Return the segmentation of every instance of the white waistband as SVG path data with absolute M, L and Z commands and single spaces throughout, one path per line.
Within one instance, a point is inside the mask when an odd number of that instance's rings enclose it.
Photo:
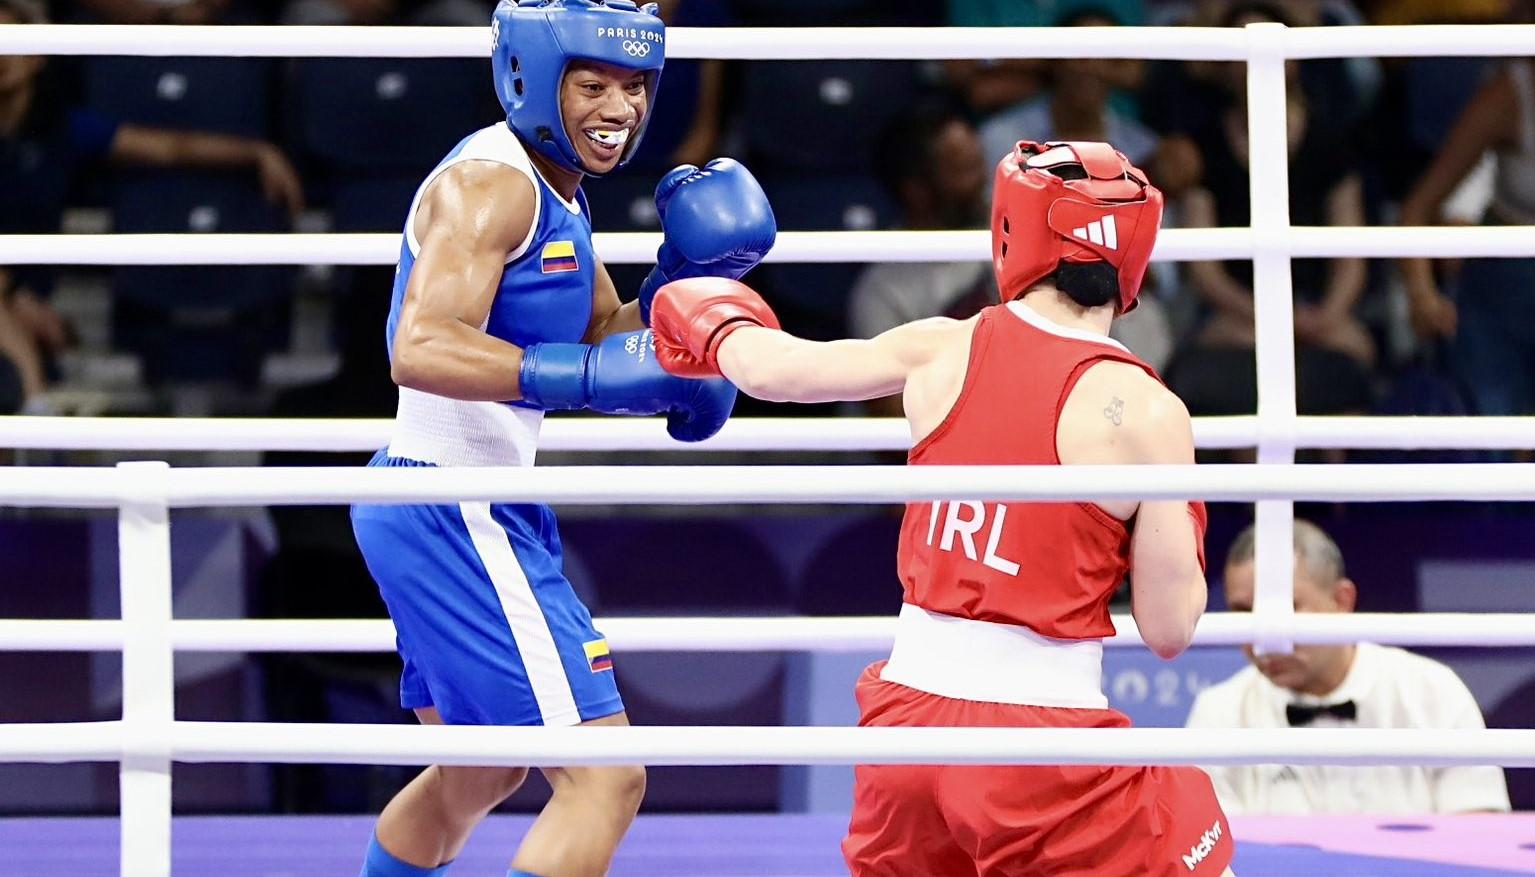
M 543 412 L 495 402 L 462 401 L 400 387 L 397 413 L 389 448 L 390 455 L 443 466 L 533 466 Z
M 1102 645 L 1100 640 L 1058 640 L 1042 636 L 1022 626 L 973 620 L 933 613 L 911 604 L 902 604 L 893 651 L 881 674 L 882 679 L 941 696 L 972 701 L 1057 707 L 1104 709 L 1108 703 L 1102 692 Z

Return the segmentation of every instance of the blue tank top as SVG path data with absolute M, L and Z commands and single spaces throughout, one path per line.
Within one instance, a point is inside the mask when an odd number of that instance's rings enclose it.
M 407 284 L 420 249 L 414 221 L 422 194 L 441 172 L 462 161 L 483 160 L 507 165 L 530 177 L 536 192 L 535 217 L 527 239 L 508 257 L 483 331 L 523 348 L 537 342 L 580 342 L 590 322 L 595 265 L 589 208 L 580 190 L 572 202 L 555 192 L 532 164 L 523 145 L 503 122 L 470 134 L 454 148 L 418 187 L 405 223 L 385 335 L 390 355 Z M 451 399 L 402 387 L 394 434 L 389 449 L 391 455 L 439 465 L 532 465 L 543 412 L 495 402 L 473 402 Z

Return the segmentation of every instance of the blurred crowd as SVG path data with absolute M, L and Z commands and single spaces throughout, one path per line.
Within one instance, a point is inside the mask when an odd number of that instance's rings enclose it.
M 642 151 L 619 175 L 587 183 L 597 231 L 655 230 L 650 194 L 657 176 L 675 164 L 734 154 L 758 174 L 785 230 L 968 229 L 986 225 L 992 166 L 1016 139 L 1108 139 L 1167 192 L 1169 227 L 1247 226 L 1249 213 L 1245 67 L 1231 62 L 973 60 L 948 62 L 669 62 Z M 128 57 L 0 57 L 0 232 L 397 232 L 417 181 L 459 137 L 500 115 L 481 59 L 204 59 Z M 391 269 L 343 267 L 59 268 L 0 266 L 0 412 L 386 416 L 393 412 L 382 335 Z M 1535 63 L 1528 59 L 1361 59 L 1292 62 L 1287 70 L 1290 218 L 1296 226 L 1535 224 Z M 1298 399 L 1302 413 L 1535 414 L 1535 248 L 1529 260 L 1297 260 L 1293 266 Z M 1238 26 L 1267 21 L 1299 26 L 1530 21 L 1530 0 L 1190 0 L 948 0 L 667 0 L 661 12 L 671 25 Z M 1195 414 L 1245 414 L 1256 410 L 1251 263 L 1231 261 L 1154 265 L 1144 305 L 1115 329 L 1124 342 L 1159 369 Z M 809 337 L 868 336 L 912 318 L 973 313 L 995 294 L 986 262 L 869 265 L 767 265 L 752 276 L 791 329 Z M 0 21 L 225 24 L 484 25 L 489 0 L 54 0 L 0 0 Z M 890 399 L 827 410 L 824 414 L 894 413 Z M 621 291 L 634 288 L 647 266 L 610 266 Z M 743 413 L 792 413 L 743 400 Z

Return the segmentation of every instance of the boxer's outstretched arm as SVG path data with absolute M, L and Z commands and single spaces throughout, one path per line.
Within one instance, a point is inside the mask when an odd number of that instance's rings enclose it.
M 849 339 L 827 342 L 809 341 L 778 330 L 754 326 L 739 329 L 720 342 L 717 358 L 721 373 L 746 394 L 769 401 L 815 402 L 864 400 L 901 392 L 911 372 L 930 362 L 947 343 L 952 343 L 954 329 L 963 324 L 949 318 L 931 318 L 902 325 L 870 339 Z
M 466 161 L 443 172 L 429 187 L 417 209 L 415 224 L 420 248 L 406 291 L 394 337 L 391 377 L 401 386 L 456 399 L 480 401 L 508 401 L 520 399 L 521 348 L 483 332 L 508 255 L 527 237 L 533 220 L 535 192 L 528 177 L 503 165 L 482 161 Z

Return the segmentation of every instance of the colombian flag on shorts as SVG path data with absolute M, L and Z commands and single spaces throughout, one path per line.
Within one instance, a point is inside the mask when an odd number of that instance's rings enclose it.
M 613 667 L 609 647 L 605 639 L 583 643 L 583 647 L 592 672 L 611 671 Z
M 545 274 L 579 271 L 579 267 L 573 242 L 569 240 L 562 241 L 552 241 L 544 245 L 541 254 L 541 271 Z

